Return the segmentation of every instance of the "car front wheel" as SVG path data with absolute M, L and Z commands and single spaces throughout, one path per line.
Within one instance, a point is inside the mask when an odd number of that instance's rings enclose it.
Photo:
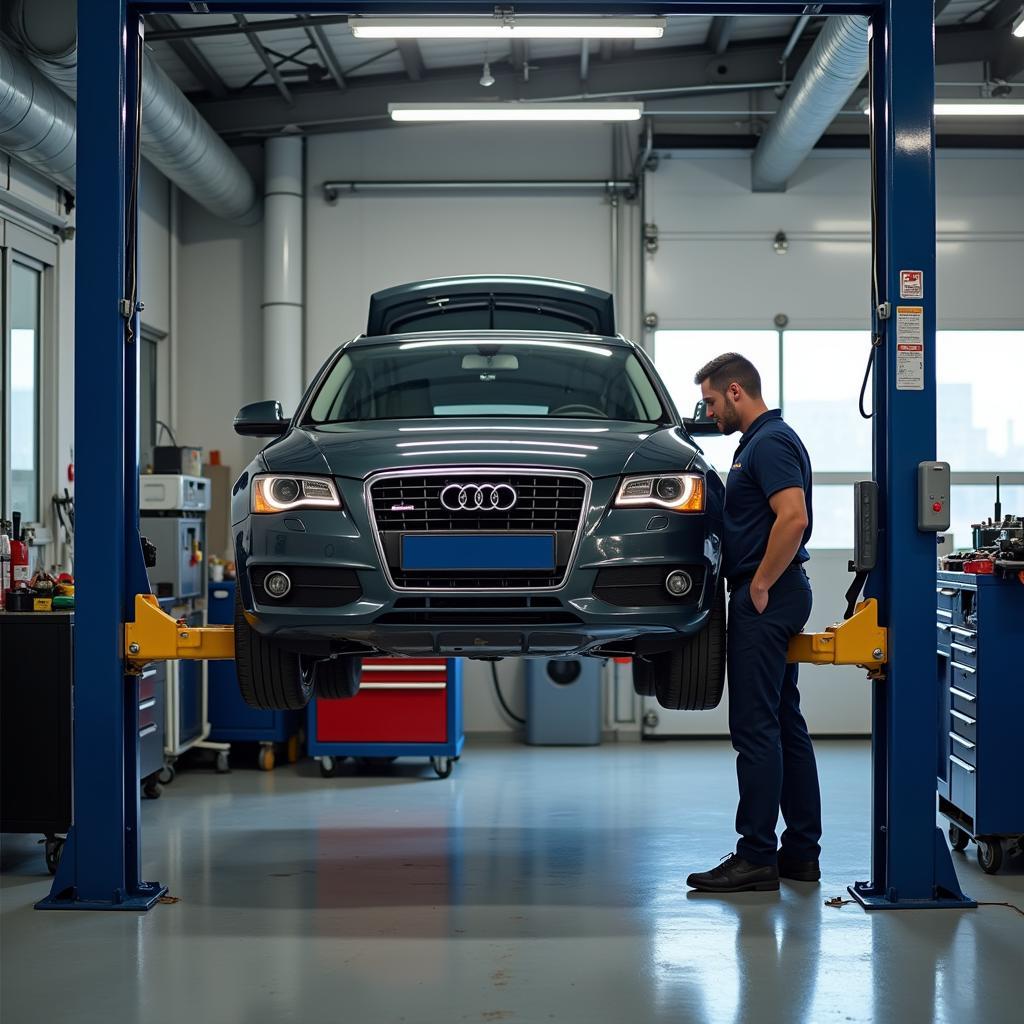
M 307 705 L 314 692 L 314 674 L 315 662 L 296 653 L 284 649 L 274 640 L 264 637 L 251 627 L 245 618 L 236 587 L 235 616 L 235 663 L 240 693 L 247 706 L 262 710 L 301 710 Z
M 319 699 L 347 699 L 356 696 L 359 689 L 362 665 L 362 659 L 354 655 L 339 655 L 317 663 L 314 674 L 316 694 Z
M 650 656 L 656 695 L 660 706 L 670 710 L 712 710 L 720 703 L 724 688 L 726 661 L 726 617 L 724 588 L 719 581 L 708 624 L 704 629 L 675 650 Z

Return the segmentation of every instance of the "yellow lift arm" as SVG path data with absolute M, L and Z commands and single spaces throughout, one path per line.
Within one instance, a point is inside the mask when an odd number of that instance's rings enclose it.
M 823 633 L 800 633 L 791 639 L 788 651 L 788 662 L 861 666 L 876 677 L 887 660 L 887 629 L 878 625 L 878 605 L 876 599 L 871 598 L 857 604 L 853 617 L 827 627 Z
M 157 598 L 150 594 L 137 594 L 135 598 L 135 620 L 125 624 L 125 657 L 133 671 L 139 669 L 148 662 L 180 659 L 203 660 L 234 659 L 234 627 L 229 625 L 197 627 L 186 625 L 184 621 L 175 619 L 160 608 Z
M 175 619 L 161 609 L 155 596 L 139 594 L 135 598 L 135 620 L 125 624 L 125 658 L 135 670 L 152 661 L 181 659 L 200 660 L 229 660 L 234 658 L 234 628 L 230 625 L 194 627 Z M 851 619 L 833 624 L 820 633 L 800 633 L 789 642 L 788 662 L 861 666 L 876 675 L 887 660 L 887 629 L 878 626 L 878 602 L 872 598 L 858 604 Z

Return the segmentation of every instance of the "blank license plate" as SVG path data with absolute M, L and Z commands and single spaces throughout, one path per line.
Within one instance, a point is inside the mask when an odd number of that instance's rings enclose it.
M 531 535 L 495 535 L 474 534 L 434 536 L 403 535 L 401 550 L 402 569 L 407 570 L 536 570 L 552 571 L 555 567 L 555 538 L 553 534 Z

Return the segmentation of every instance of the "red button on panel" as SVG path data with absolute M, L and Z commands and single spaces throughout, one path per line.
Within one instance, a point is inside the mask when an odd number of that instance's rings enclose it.
M 942 511 L 942 504 L 939 502 L 935 502 L 932 507 L 934 512 L 938 512 Z

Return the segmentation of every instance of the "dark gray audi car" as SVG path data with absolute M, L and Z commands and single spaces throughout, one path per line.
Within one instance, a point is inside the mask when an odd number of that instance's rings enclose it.
M 593 288 L 545 279 L 490 277 L 425 281 L 373 294 L 366 334 L 340 346 L 320 369 L 289 421 L 276 401 L 244 406 L 234 421 L 239 434 L 275 437 L 243 472 L 233 488 L 232 517 L 237 572 L 236 661 L 242 696 L 260 708 L 301 708 L 312 696 L 345 697 L 356 693 L 362 656 L 630 656 L 636 689 L 671 708 L 703 709 L 717 706 L 723 686 L 725 619 L 719 564 L 723 486 L 692 436 L 716 430 L 710 420 L 680 418 L 645 351 L 615 333 L 612 296 Z

